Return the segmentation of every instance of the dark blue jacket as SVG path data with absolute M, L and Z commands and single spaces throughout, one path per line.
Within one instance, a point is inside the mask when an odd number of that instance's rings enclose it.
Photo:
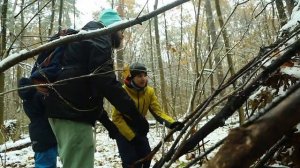
M 56 140 L 55 135 L 54 135 L 49 123 L 48 120 L 47 115 L 46 117 L 44 106 L 42 102 L 42 95 L 37 92 L 32 99 L 23 101 L 23 107 L 25 112 L 31 121 L 29 125 L 29 132 L 30 138 L 32 142 L 32 147 L 35 152 L 42 152 L 52 147 L 55 147 L 57 143 Z

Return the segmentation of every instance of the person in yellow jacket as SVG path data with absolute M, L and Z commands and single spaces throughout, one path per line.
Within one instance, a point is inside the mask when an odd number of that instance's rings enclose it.
M 145 117 L 149 110 L 156 120 L 167 127 L 171 129 L 181 130 L 184 126 L 182 122 L 176 121 L 165 113 L 162 109 L 155 94 L 155 92 L 153 88 L 147 85 L 148 81 L 147 70 L 144 64 L 136 62 L 138 63 L 133 63 L 130 67 L 130 75 L 125 79 L 123 87 L 131 98 L 133 99 L 140 113 Z M 136 161 L 143 158 L 148 155 L 151 151 L 147 135 L 141 135 L 136 133 L 132 128 L 133 126 L 131 121 L 128 116 L 124 117 L 124 114 L 119 112 L 116 108 L 113 108 L 112 115 L 112 121 L 117 127 L 121 135 L 116 137 L 116 140 L 120 156 L 121 156 L 122 164 L 123 168 L 127 168 L 131 167 Z M 139 165 L 135 165 L 135 168 L 141 167 L 146 168 L 150 167 L 150 160 Z

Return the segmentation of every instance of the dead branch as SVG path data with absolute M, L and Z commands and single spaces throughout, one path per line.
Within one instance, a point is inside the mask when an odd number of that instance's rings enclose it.
M 286 51 L 266 68 L 263 72 L 252 81 L 254 82 L 249 83 L 247 87 L 243 90 L 241 90 L 234 95 L 230 98 L 229 99 L 227 103 L 219 113 L 206 124 L 190 138 L 185 142 L 181 146 L 179 151 L 178 149 L 178 153 L 173 156 L 177 159 L 181 156 L 186 153 L 197 145 L 197 143 L 203 139 L 210 133 L 219 127 L 224 125 L 227 118 L 229 118 L 235 111 L 236 110 L 242 106 L 242 105 L 248 98 L 252 93 L 254 91 L 275 71 L 285 62 L 295 55 L 298 50 L 300 46 L 300 40 L 296 40 L 292 45 L 288 47 Z
M 278 152 L 278 148 L 282 146 L 285 142 L 286 144 L 287 138 L 288 137 L 284 136 L 265 154 L 255 166 L 254 168 L 262 168 L 269 159 L 274 155 L 277 150 Z
M 273 109 L 250 126 L 236 128 L 231 131 L 224 144 L 215 156 L 209 163 L 209 168 L 219 168 L 234 167 L 245 168 L 251 165 L 268 149 L 277 141 L 300 121 L 300 89 L 299 89 L 285 100 L 278 105 L 277 107 Z M 232 151 L 236 151 L 233 154 Z

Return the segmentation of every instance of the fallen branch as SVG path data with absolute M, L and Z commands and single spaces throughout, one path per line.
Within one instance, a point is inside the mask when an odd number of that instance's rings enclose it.
M 236 167 L 245 168 L 251 165 L 274 144 L 285 134 L 292 128 L 300 121 L 300 89 L 299 89 L 289 97 L 283 101 L 275 108 L 274 108 L 251 125 L 245 127 L 241 127 L 233 129 L 229 134 L 224 145 L 220 149 L 213 159 L 209 163 L 209 168 L 213 168 L 217 167 L 222 168 Z
M 219 127 L 224 126 L 225 122 L 237 109 L 241 107 L 243 103 L 247 100 L 252 93 L 254 91 L 265 81 L 266 81 L 271 74 L 276 71 L 279 67 L 293 56 L 299 51 L 300 45 L 300 40 L 296 40 L 292 45 L 290 45 L 284 53 L 275 60 L 268 66 L 266 67 L 264 71 L 260 74 L 250 83 L 248 85 L 245 89 L 238 92 L 229 99 L 227 103 L 217 115 L 213 118 L 199 130 L 190 138 L 181 145 L 178 150 L 174 157 L 176 159 L 183 155 L 196 146 L 198 142 L 205 138 L 208 134 L 212 132 Z

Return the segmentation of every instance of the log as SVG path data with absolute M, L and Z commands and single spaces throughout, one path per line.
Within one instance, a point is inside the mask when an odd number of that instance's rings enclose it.
M 295 126 L 300 120 L 300 89 L 293 93 L 293 94 L 283 101 L 276 107 L 271 110 L 265 115 L 249 126 L 236 128 L 231 131 L 230 132 L 224 144 L 217 153 L 212 160 L 210 160 L 207 167 L 210 168 L 231 168 L 235 167 L 242 168 L 248 168 L 282 137 L 284 135 Z

